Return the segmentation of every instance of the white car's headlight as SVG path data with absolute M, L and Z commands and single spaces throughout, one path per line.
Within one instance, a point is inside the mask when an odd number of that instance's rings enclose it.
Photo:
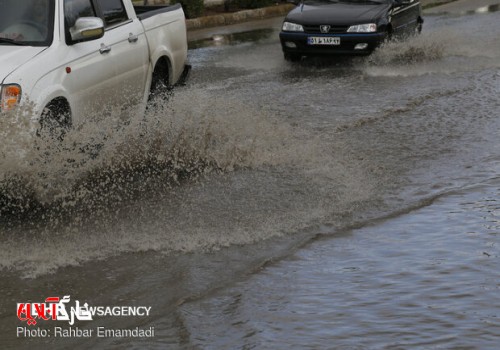
M 283 25 L 282 30 L 285 31 L 299 32 L 303 32 L 304 30 L 302 25 L 289 22 L 284 22 Z
M 355 25 L 348 28 L 347 32 L 356 33 L 372 33 L 377 31 L 377 25 L 373 23 L 371 23 L 367 24 Z
M 20 86 L 16 84 L 7 84 L 1 86 L 1 99 L 0 110 L 7 111 L 11 110 L 16 107 L 20 103 L 22 91 Z

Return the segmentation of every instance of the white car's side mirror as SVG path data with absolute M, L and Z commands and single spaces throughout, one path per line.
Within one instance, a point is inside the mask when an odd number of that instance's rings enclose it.
M 101 38 L 104 34 L 104 23 L 101 18 L 95 17 L 82 17 L 77 19 L 74 26 L 70 28 L 70 33 L 72 41 L 76 43 L 77 42 L 89 41 Z

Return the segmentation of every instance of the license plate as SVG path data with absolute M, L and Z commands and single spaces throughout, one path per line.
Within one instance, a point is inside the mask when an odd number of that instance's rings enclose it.
M 308 45 L 340 45 L 340 37 L 308 37 L 307 41 Z

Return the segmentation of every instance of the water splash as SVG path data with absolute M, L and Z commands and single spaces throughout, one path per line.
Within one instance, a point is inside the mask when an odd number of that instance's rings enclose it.
M 226 101 L 208 96 L 200 90 L 177 96 L 148 110 L 145 115 L 135 115 L 128 112 L 120 112 L 95 123 L 86 122 L 75 126 L 62 141 L 37 137 L 30 130 L 30 113 L 20 113 L 1 129 L 3 141 L 0 151 L 3 155 L 0 166 L 0 179 L 3 187 L 2 194 L 4 198 L 3 209 L 8 209 L 15 201 L 26 202 L 32 197 L 41 203 L 50 205 L 56 202 L 80 201 L 93 194 L 100 195 L 105 189 L 120 187 L 120 183 L 132 180 L 130 176 L 140 170 L 143 177 L 147 172 L 152 176 L 162 176 L 166 182 L 195 177 L 205 173 L 231 171 L 235 169 L 273 162 L 273 154 L 287 128 L 276 125 L 262 113 L 256 113 L 243 104 L 233 101 Z
M 190 87 L 190 91 L 182 90 L 164 103 L 160 103 L 144 115 L 131 115 L 128 120 L 121 115 L 114 115 L 96 124 L 75 125 L 61 143 L 33 138 L 25 146 L 23 158 L 8 162 L 9 167 L 0 167 L 3 181 L 2 200 L 3 215 L 0 219 L 0 248 L 3 252 L 0 269 L 14 269 L 29 278 L 52 272 L 63 266 L 70 266 L 127 252 L 137 252 L 150 250 L 172 252 L 212 249 L 233 244 L 244 244 L 282 234 L 282 229 L 293 229 L 305 224 L 302 218 L 311 214 L 322 216 L 330 208 L 310 208 L 307 200 L 301 205 L 285 200 L 283 209 L 269 212 L 284 195 L 296 199 L 296 189 L 308 184 L 310 178 L 282 178 L 281 173 L 310 171 L 317 156 L 323 154 L 315 139 L 278 119 L 261 108 L 251 106 L 231 97 L 218 97 L 202 88 Z M 312 190 L 299 195 L 318 197 Z M 37 246 L 36 251 L 26 252 L 26 246 Z M 320 191 L 317 185 L 311 183 L 312 189 Z M 225 220 L 234 221 L 239 224 L 230 225 Z M 19 262 L 19 254 L 24 255 L 23 262 Z M 294 180 L 300 183 L 289 188 Z M 10 131 L 10 141 L 16 137 Z M 327 168 L 324 162 L 320 162 L 322 168 Z M 354 191 L 348 197 L 356 198 Z M 328 193 L 337 194 L 329 188 Z
M 385 43 L 371 56 L 366 61 L 364 71 L 371 76 L 414 76 L 438 73 L 449 74 L 500 67 L 500 48 L 496 43 L 497 33 L 484 34 L 483 27 L 478 28 L 476 24 L 452 21 L 443 29 L 424 31 L 421 35 L 402 41 L 393 41 Z M 483 25 L 487 27 L 494 26 L 499 17 L 495 14 L 488 16 L 482 17 Z

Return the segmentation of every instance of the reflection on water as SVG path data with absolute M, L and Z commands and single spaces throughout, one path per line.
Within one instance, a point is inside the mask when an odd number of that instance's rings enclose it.
M 476 14 L 480 14 L 487 13 L 496 12 L 500 10 L 500 4 L 494 4 L 496 5 L 492 5 L 481 7 L 473 11 L 468 11 L 467 14 L 469 15 Z
M 214 46 L 231 45 L 236 45 L 244 43 L 257 42 L 268 39 L 275 34 L 275 30 L 267 28 L 268 29 L 261 29 L 238 33 L 222 34 L 214 34 L 212 37 L 189 42 L 188 49 L 195 49 Z

